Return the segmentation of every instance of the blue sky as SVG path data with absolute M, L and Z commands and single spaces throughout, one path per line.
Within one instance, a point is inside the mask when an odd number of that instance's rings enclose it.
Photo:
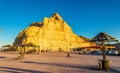
M 89 38 L 93 38 L 94 36 L 100 32 L 105 32 L 111 35 L 120 40 L 120 31 L 119 33 L 120 27 L 120 0 L 0 0 L 0 46 L 7 44 L 12 44 L 20 31 L 26 28 L 33 22 L 37 22 L 37 21 L 41 22 L 43 19 L 43 17 L 50 17 L 54 12 L 58 12 L 62 17 L 71 27 L 74 33 L 78 34 L 76 35 L 81 35 Z

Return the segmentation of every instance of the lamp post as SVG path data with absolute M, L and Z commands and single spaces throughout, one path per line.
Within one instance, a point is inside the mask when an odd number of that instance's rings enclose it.
M 105 42 L 118 42 L 118 40 L 117 40 L 111 36 L 103 32 L 100 33 L 91 40 L 94 42 L 96 42 L 100 43 L 103 54 L 102 53 L 103 59 L 104 60 L 99 60 L 102 62 L 99 64 L 102 64 L 102 69 L 108 70 L 109 68 L 109 62 L 106 57 L 106 53 Z

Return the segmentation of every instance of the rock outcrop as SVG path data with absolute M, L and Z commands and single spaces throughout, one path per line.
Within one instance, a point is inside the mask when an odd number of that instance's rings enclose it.
M 45 17 L 43 20 L 43 22 L 34 22 L 27 28 L 18 34 L 17 38 L 15 40 L 14 45 L 17 47 L 21 47 L 19 46 L 24 45 L 30 43 L 40 46 L 38 47 L 41 51 L 42 50 L 46 51 L 44 50 L 57 51 L 68 51 L 72 48 L 75 48 L 87 46 L 91 46 L 91 43 L 88 41 L 87 41 L 73 33 L 70 27 L 61 17 L 59 14 L 55 13 L 51 16 L 53 17 L 47 18 Z M 31 47 L 26 47 L 27 50 L 30 50 Z

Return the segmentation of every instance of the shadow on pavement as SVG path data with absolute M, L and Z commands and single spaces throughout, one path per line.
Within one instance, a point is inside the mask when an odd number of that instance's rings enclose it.
M 96 71 L 108 73 L 120 73 L 120 71 L 113 69 L 108 70 L 110 71 L 101 70 L 97 67 L 99 66 L 89 66 L 85 65 L 87 66 L 76 65 L 72 65 L 59 63 L 44 63 L 38 62 L 26 61 L 21 62 L 23 63 L 27 63 L 32 64 L 43 65 L 53 67 L 60 67 L 69 68 L 82 69 L 87 70 Z
M 4 56 L 0 56 L 0 58 L 7 58 Z
M 4 72 L 15 73 L 27 73 L 25 72 L 34 73 L 52 73 L 50 72 L 46 72 L 33 70 L 25 69 L 17 68 L 5 67 L 0 66 L 0 68 L 3 68 L 1 69 L 0 70 L 0 71 Z

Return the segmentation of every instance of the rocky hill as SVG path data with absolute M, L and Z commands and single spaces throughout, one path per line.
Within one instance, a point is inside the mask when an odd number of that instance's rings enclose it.
M 75 48 L 87 46 L 91 46 L 91 43 L 73 33 L 71 28 L 70 27 L 62 18 L 58 13 L 54 13 L 50 18 L 46 18 L 46 16 L 43 20 L 43 22 L 34 22 L 29 26 L 25 29 L 19 33 L 15 40 L 14 45 L 15 46 L 19 48 L 20 48 L 21 45 L 23 45 L 30 43 L 40 46 L 38 48 L 41 50 L 45 50 L 58 51 L 60 50 L 64 51 L 68 51 L 72 48 Z M 32 48 L 27 46 L 27 47 L 24 46 L 24 47 L 21 47 L 24 48 L 25 47 L 26 49 L 29 50 Z

